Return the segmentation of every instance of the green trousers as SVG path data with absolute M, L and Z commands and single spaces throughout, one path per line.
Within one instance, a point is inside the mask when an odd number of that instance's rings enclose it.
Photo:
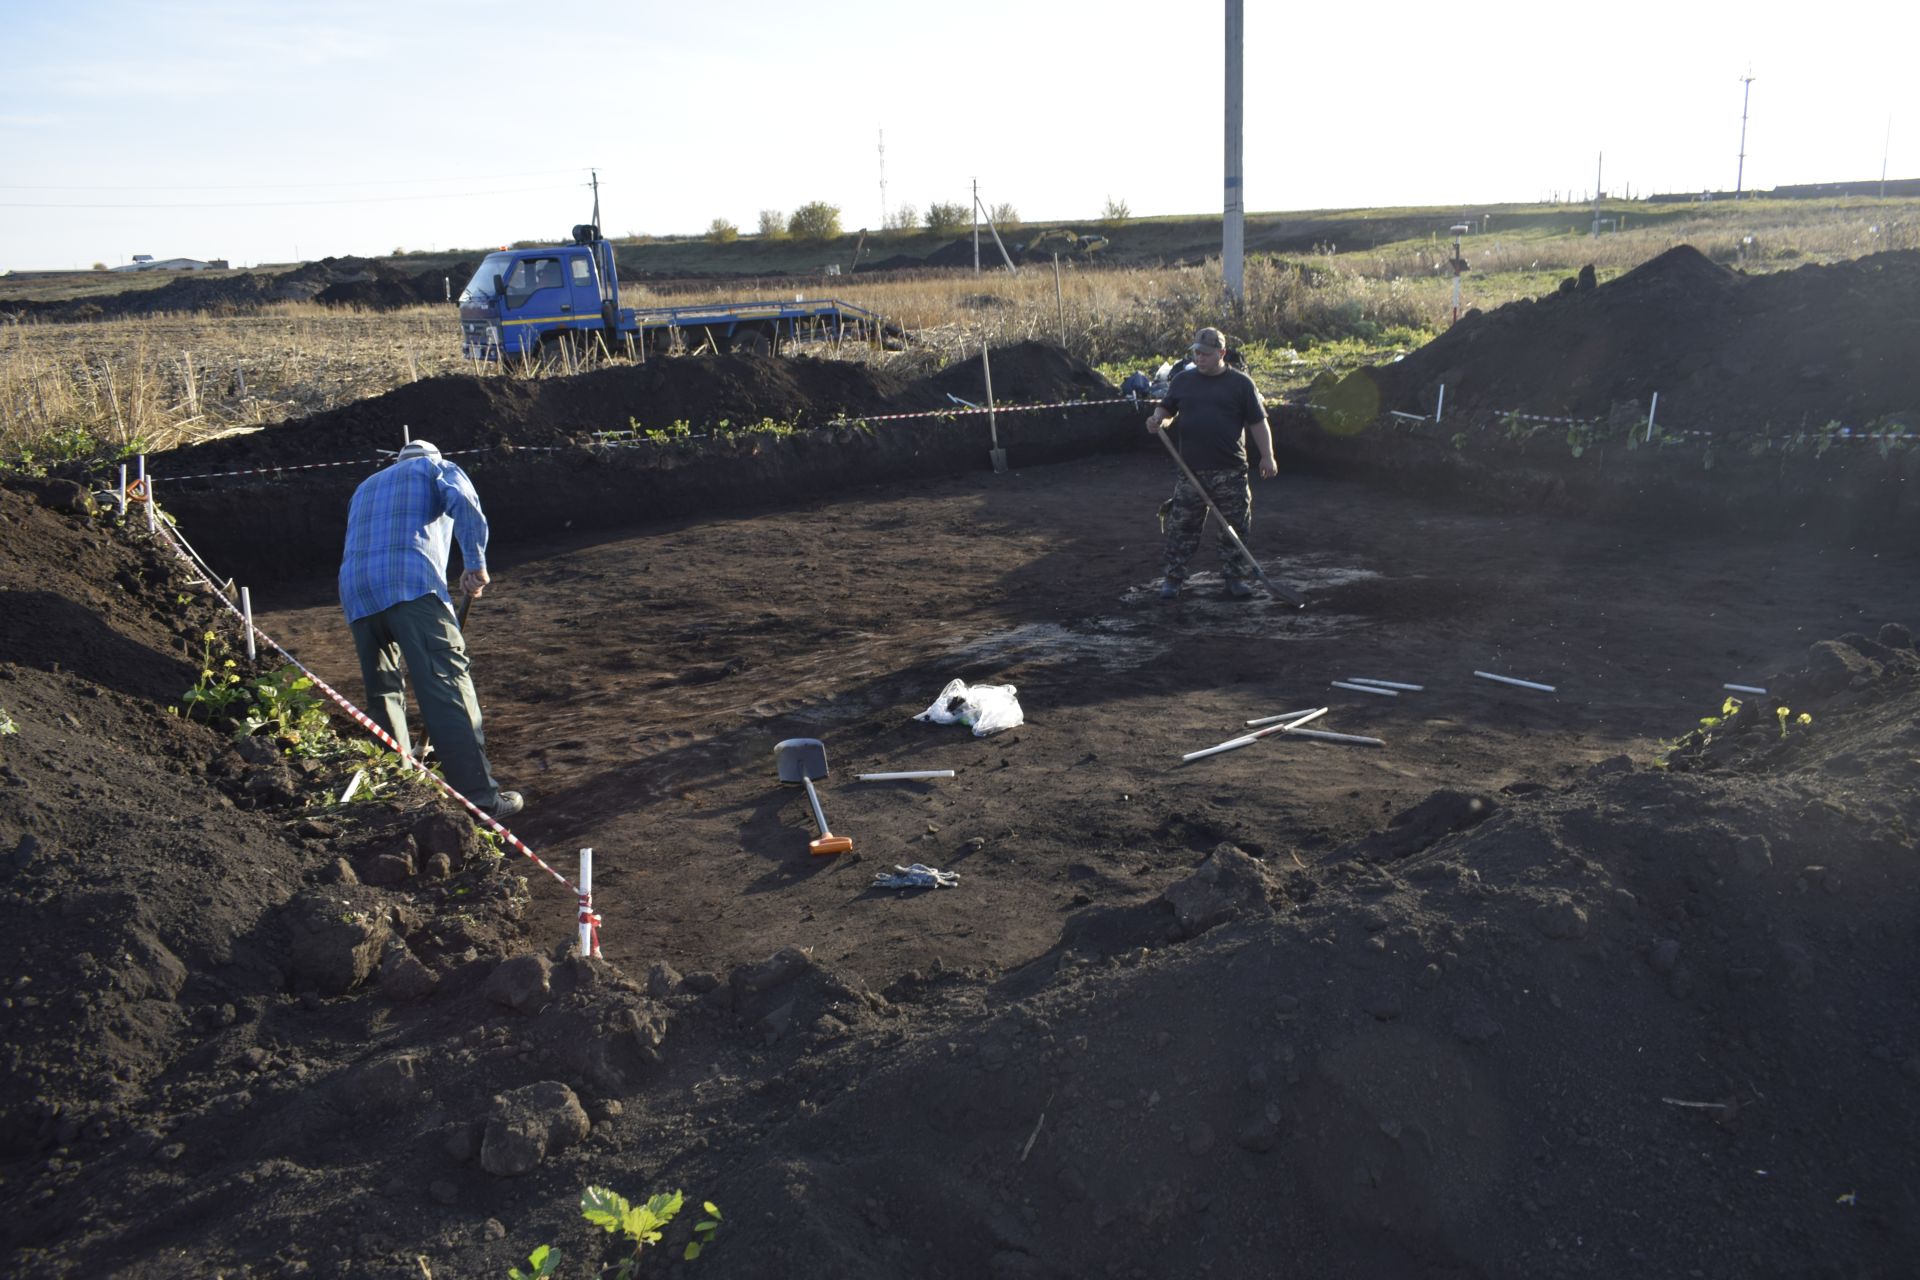
M 470 675 L 470 664 L 463 637 L 449 605 L 431 593 L 352 622 L 351 627 L 366 689 L 368 715 L 405 750 L 412 752 L 406 721 L 406 677 L 410 674 L 425 726 L 447 782 L 479 807 L 490 808 L 498 800 L 498 789 L 486 757 L 481 711 Z

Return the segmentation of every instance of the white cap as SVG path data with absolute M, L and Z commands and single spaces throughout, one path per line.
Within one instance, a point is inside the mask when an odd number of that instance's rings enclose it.
M 426 440 L 412 440 L 403 447 L 396 457 L 395 462 L 424 457 L 436 462 L 442 461 L 442 455 L 437 446 Z

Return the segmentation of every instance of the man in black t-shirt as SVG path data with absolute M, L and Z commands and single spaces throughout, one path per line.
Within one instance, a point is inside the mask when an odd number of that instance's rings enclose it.
M 1154 432 L 1172 420 L 1178 432 L 1179 452 L 1221 514 L 1244 539 L 1251 522 L 1251 493 L 1245 437 L 1251 433 L 1263 480 L 1278 474 L 1264 403 L 1250 376 L 1226 365 L 1226 339 L 1218 328 L 1203 328 L 1191 346 L 1192 366 L 1175 375 L 1165 396 L 1147 420 L 1147 429 Z M 1165 574 L 1160 594 L 1163 599 L 1176 599 L 1188 572 L 1188 561 L 1198 546 L 1207 512 L 1205 501 L 1182 473 L 1163 512 Z M 1242 600 L 1251 598 L 1254 567 L 1223 529 L 1218 542 L 1229 597 Z

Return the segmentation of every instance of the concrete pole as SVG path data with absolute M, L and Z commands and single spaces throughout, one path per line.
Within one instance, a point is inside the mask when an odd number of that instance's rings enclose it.
M 1225 0 L 1225 143 L 1222 262 L 1225 290 L 1231 301 L 1240 302 L 1244 294 L 1243 90 L 1244 0 Z

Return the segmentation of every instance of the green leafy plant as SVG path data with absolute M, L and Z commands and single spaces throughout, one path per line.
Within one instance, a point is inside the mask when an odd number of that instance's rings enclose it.
M 1796 725 L 1802 727 L 1811 726 L 1812 718 L 1809 713 L 1800 713 L 1797 717 L 1792 714 L 1789 708 L 1783 705 L 1777 708 L 1775 713 L 1778 721 L 1780 738 L 1785 739 L 1788 735 L 1790 726 Z
M 18 734 L 18 728 L 11 716 L 4 707 L 0 707 L 0 737 Z
M 642 1251 L 648 1244 L 658 1244 L 665 1229 L 685 1204 L 682 1191 L 656 1194 L 643 1204 L 635 1205 L 608 1187 L 590 1186 L 582 1193 L 581 1208 L 583 1217 L 609 1234 L 622 1236 L 633 1245 L 633 1254 L 616 1264 L 615 1273 L 619 1280 L 629 1280 L 638 1274 Z M 683 1256 L 689 1260 L 697 1258 L 705 1247 L 711 1245 L 719 1227 L 721 1213 L 712 1202 L 702 1202 L 708 1217 L 697 1223 Z
M 559 1261 L 559 1254 L 549 1246 L 541 1245 L 530 1253 L 527 1260 L 529 1269 L 524 1271 L 516 1266 L 509 1269 L 509 1280 L 547 1280 L 554 1275 Z

